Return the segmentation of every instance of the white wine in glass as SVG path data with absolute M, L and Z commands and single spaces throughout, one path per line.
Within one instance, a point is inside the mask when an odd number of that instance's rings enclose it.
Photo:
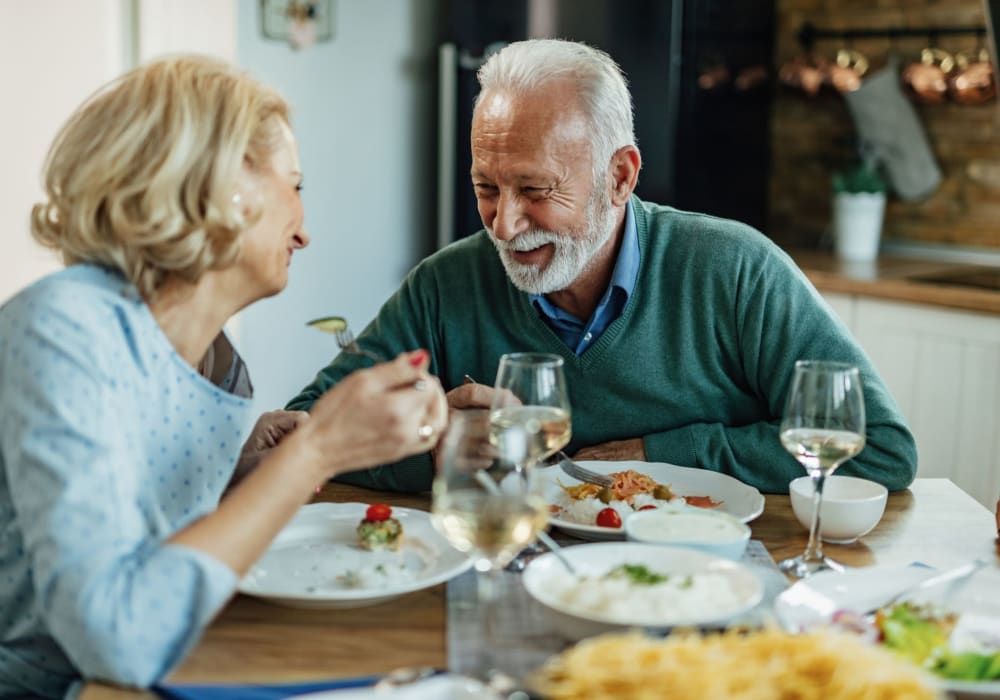
M 524 352 L 503 354 L 500 358 L 491 407 L 491 440 L 500 450 L 499 458 L 512 463 L 526 479 L 538 464 L 567 445 L 571 437 L 570 402 L 563 369 L 564 359 L 557 354 Z M 527 555 L 537 554 L 540 548 L 533 542 L 525 545 L 522 551 Z M 511 446 L 520 447 L 522 435 L 526 440 L 523 451 L 510 450 Z M 523 567 L 523 558 L 514 563 Z
M 822 555 L 821 516 L 822 497 L 825 480 L 839 465 L 861 452 L 865 444 L 865 411 L 860 375 L 857 367 L 846 363 L 812 360 L 801 360 L 796 363 L 780 429 L 780 442 L 800 463 L 812 479 L 814 485 L 813 512 L 808 545 L 803 555 L 781 561 L 780 569 L 794 578 L 804 578 L 822 569 L 842 570 L 842 566 Z
M 501 570 L 527 545 L 533 542 L 547 523 L 548 507 L 543 495 L 541 479 L 534 473 L 521 473 L 513 459 L 499 457 L 502 452 L 521 457 L 527 452 L 528 435 L 515 427 L 505 432 L 500 446 L 493 443 L 488 410 L 454 411 L 437 450 L 437 473 L 433 483 L 432 522 L 452 546 L 474 557 L 478 588 L 478 611 L 483 638 L 490 641 L 480 647 L 481 655 L 471 673 L 483 682 L 492 683 L 504 675 L 496 666 L 494 653 L 501 644 L 497 630 L 497 597 Z
M 513 429 L 524 432 L 528 437 L 527 450 L 516 461 L 521 469 L 530 468 L 565 447 L 571 438 L 570 403 L 563 370 L 564 359 L 553 353 L 507 353 L 501 357 L 495 382 L 495 392 L 491 407 L 491 439 L 495 445 L 503 445 L 503 435 Z

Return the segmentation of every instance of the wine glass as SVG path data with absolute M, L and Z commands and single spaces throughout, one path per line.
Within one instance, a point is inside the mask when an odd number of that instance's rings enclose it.
M 490 411 L 491 439 L 495 444 L 501 444 L 505 433 L 513 429 L 523 431 L 528 437 L 527 451 L 516 465 L 524 472 L 568 445 L 571 435 L 570 405 L 563 368 L 564 361 L 560 355 L 528 352 L 504 354 L 500 359 L 495 385 L 495 391 Z
M 516 427 L 504 433 L 499 442 L 492 439 L 488 409 L 454 411 L 437 450 L 437 472 L 433 483 L 432 522 L 454 548 L 472 555 L 477 574 L 478 608 L 483 641 L 474 675 L 494 688 L 502 687 L 509 677 L 497 669 L 495 651 L 501 646 L 497 618 L 498 597 L 501 571 L 526 545 L 532 542 L 547 522 L 548 508 L 543 495 L 541 481 L 534 473 L 521 474 L 517 466 L 528 452 L 528 434 Z
M 780 439 L 784 447 L 802 464 L 814 483 L 813 514 L 807 548 L 802 555 L 781 561 L 780 569 L 794 578 L 804 578 L 822 569 L 842 570 L 842 565 L 823 556 L 821 537 L 821 510 L 824 481 L 841 463 L 861 452 L 865 444 L 865 411 L 860 375 L 857 367 L 846 363 L 829 361 L 801 360 L 796 362 L 792 382 L 780 428 Z
M 556 354 L 526 352 L 501 355 L 496 378 L 490 416 L 492 442 L 502 445 L 507 432 L 518 431 L 528 436 L 527 449 L 524 454 L 514 457 L 515 465 L 522 475 L 528 475 L 535 466 L 567 445 L 571 436 L 570 406 L 563 368 L 564 359 Z M 522 553 L 526 556 L 537 554 L 541 549 L 534 541 L 523 547 Z M 513 563 L 515 568 L 523 568 L 525 558 L 521 557 Z

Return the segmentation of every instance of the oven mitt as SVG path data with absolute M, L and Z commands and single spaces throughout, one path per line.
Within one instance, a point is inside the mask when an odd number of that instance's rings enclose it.
M 919 200 L 931 195 L 941 182 L 942 176 L 923 128 L 912 105 L 903 93 L 899 81 L 899 67 L 895 57 L 891 57 L 886 67 L 864 80 L 859 89 L 844 95 L 860 140 L 863 152 L 870 154 L 883 166 L 893 192 L 901 199 L 907 201 Z

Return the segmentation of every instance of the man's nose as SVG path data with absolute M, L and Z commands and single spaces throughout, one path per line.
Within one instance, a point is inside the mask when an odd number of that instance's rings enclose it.
M 500 240 L 510 240 L 529 228 L 529 223 L 518 197 L 501 193 L 498 197 L 493 224 L 493 231 L 496 238 Z

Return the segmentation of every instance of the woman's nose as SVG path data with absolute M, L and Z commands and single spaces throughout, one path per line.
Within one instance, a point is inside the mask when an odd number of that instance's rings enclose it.
M 296 249 L 301 249 L 307 247 L 310 242 L 310 236 L 303 226 L 293 237 L 293 244 Z

